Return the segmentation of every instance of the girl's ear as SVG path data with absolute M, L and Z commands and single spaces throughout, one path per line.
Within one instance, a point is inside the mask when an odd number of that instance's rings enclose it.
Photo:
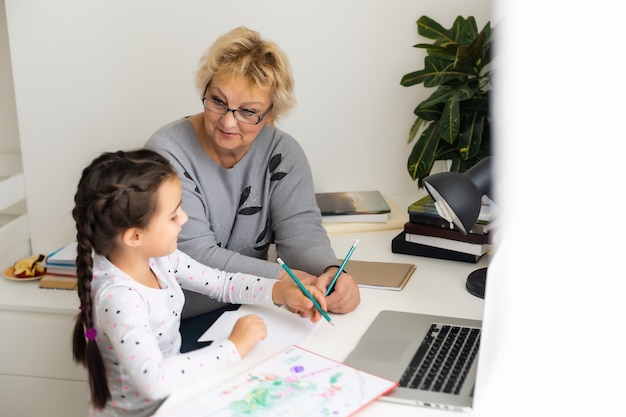
M 127 247 L 135 248 L 141 245 L 141 234 L 139 229 L 135 228 L 129 228 L 122 233 L 122 241 Z

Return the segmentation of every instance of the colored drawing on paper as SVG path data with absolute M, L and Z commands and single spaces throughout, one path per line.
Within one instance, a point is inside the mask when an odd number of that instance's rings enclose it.
M 229 381 L 187 406 L 197 411 L 197 416 L 208 417 L 340 417 L 350 415 L 392 387 L 395 383 L 364 373 L 341 363 L 332 361 L 296 347 L 292 347 L 278 355 L 254 367 L 245 374 Z M 178 413 L 185 411 L 179 408 Z
M 337 416 L 341 413 L 332 405 L 332 401 L 342 390 L 340 383 L 342 376 L 341 364 L 333 364 L 329 367 L 327 362 L 322 369 L 300 361 L 311 359 L 303 358 L 300 352 L 296 352 L 293 356 L 284 357 L 281 363 L 287 367 L 287 373 L 280 375 L 274 371 L 255 374 L 248 374 L 245 383 L 235 388 L 226 389 L 221 392 L 225 397 L 244 394 L 244 398 L 230 401 L 228 407 L 233 416 L 293 416 L 296 412 L 300 415 L 323 416 Z
M 258 385 L 246 394 L 244 400 L 237 400 L 230 403 L 230 409 L 237 415 L 247 416 L 261 414 L 275 406 L 279 402 L 294 401 L 301 393 L 317 389 L 315 384 L 310 381 L 297 379 L 292 377 L 282 378 L 274 374 L 267 375 L 251 376 L 249 381 L 256 381 Z

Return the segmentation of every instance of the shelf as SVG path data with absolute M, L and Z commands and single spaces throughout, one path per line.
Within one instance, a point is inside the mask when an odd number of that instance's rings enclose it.
M 1 212 L 23 200 L 26 198 L 24 178 L 21 168 L 20 153 L 0 153 L 0 212 Z
M 24 176 L 22 172 L 21 157 L 20 153 L 0 153 L 0 267 L 2 271 L 18 259 L 31 255 L 29 221 L 27 212 Z

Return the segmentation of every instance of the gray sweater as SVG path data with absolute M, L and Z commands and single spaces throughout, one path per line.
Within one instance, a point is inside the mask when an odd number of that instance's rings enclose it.
M 146 145 L 167 157 L 178 171 L 182 186 L 182 207 L 190 217 L 179 235 L 178 248 L 202 263 L 226 271 L 248 273 L 276 279 L 282 269 L 277 263 L 267 261 L 269 244 L 275 243 L 277 254 L 293 269 L 303 270 L 314 275 L 320 275 L 326 267 L 337 264 L 337 260 L 321 222 L 321 216 L 315 200 L 311 169 L 300 145 L 290 136 L 278 129 L 267 125 L 261 130 L 244 157 L 232 168 L 226 169 L 215 163 L 202 149 L 191 123 L 186 119 L 180 119 L 161 128 L 150 138 Z M 220 307 L 214 300 L 187 291 L 183 317 L 191 317 Z

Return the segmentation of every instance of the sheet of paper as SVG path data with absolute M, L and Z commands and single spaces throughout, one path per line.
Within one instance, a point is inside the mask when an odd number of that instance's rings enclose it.
M 266 338 L 260 342 L 260 345 L 267 345 L 275 347 L 284 348 L 293 345 L 304 345 L 317 327 L 324 319 L 317 323 L 313 323 L 307 318 L 303 318 L 290 312 L 285 308 L 279 308 L 271 306 L 249 305 L 243 305 L 237 310 L 224 312 L 220 317 L 198 340 L 200 342 L 222 340 L 228 337 L 237 319 L 245 315 L 252 314 L 256 314 L 264 319 L 268 330 L 268 334 Z
M 253 416 L 292 417 L 319 417 L 323 416 L 344 417 L 352 415 L 360 409 L 396 387 L 397 382 L 384 379 L 334 361 L 298 347 L 293 346 L 266 360 L 234 378 L 193 397 L 175 407 L 159 410 L 155 416 L 170 417 L 230 417 Z

